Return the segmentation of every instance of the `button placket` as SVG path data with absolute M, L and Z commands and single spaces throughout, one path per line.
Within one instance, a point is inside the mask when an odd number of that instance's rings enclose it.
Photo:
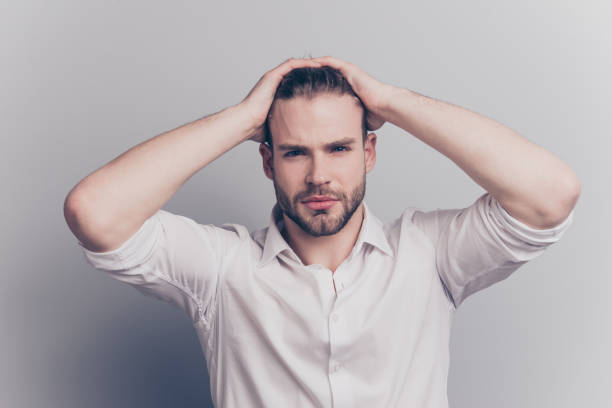
M 337 293 L 340 293 L 345 287 L 345 281 L 347 278 L 347 276 L 345 276 L 347 271 L 344 269 L 348 266 L 346 266 L 346 260 L 344 263 L 339 266 L 333 274 L 332 277 Z
M 329 315 L 328 320 L 329 324 L 330 346 L 329 375 L 333 375 L 337 373 L 341 370 L 342 366 L 341 362 L 337 360 L 338 355 L 337 354 L 336 346 L 338 339 L 339 331 L 341 331 L 340 321 L 341 322 L 340 316 L 338 312 L 332 310 Z

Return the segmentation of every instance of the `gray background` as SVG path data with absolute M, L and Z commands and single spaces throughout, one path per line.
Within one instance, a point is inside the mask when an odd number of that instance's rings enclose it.
M 577 171 L 583 188 L 574 223 L 562 241 L 507 279 L 469 298 L 458 311 L 452 333 L 449 393 L 451 407 L 609 407 L 612 364 L 610 240 L 610 98 L 612 94 L 611 7 L 607 1 L 484 1 L 455 1 L 306 2 L 134 1 L 2 1 L 0 16 L 2 184 L 3 206 L 0 301 L 1 334 L 0 405 L 4 407 L 207 407 L 210 400 L 203 354 L 186 316 L 170 305 L 144 296 L 89 266 L 63 218 L 62 203 L 69 190 L 85 176 L 143 140 L 241 101 L 263 73 L 289 57 L 332 55 L 354 63 L 382 81 L 463 106 L 501 122 L 559 156 Z M 386 124 L 378 133 L 378 163 L 368 178 L 366 201 L 383 221 L 395 219 L 407 205 L 425 209 L 465 207 L 484 191 L 448 159 L 399 128 Z M 256 143 L 243 143 L 192 177 L 163 208 L 206 223 L 238 222 L 254 229 L 266 226 L 274 198 L 272 184 L 263 174 Z

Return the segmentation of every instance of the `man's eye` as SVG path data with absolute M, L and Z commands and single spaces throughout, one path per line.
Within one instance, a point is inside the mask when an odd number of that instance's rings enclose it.
M 298 150 L 293 150 L 295 151 L 290 151 L 285 154 L 284 156 L 287 157 L 291 157 L 296 156 L 302 153 L 302 152 Z
M 348 148 L 345 146 L 336 146 L 331 150 L 336 151 L 348 151 Z

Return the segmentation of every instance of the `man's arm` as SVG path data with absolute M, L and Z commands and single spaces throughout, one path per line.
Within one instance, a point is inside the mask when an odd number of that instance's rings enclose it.
M 580 183 L 573 170 L 553 154 L 531 142 L 502 124 L 460 107 L 424 96 L 409 90 L 395 87 L 377 80 L 353 64 L 330 56 L 314 58 L 324 65 L 329 65 L 341 71 L 367 108 L 368 128 L 374 131 L 388 121 L 403 129 L 448 157 L 497 200 L 510 215 L 533 228 L 544 229 L 558 225 L 569 215 L 580 195 Z
M 476 182 L 495 197 L 509 214 L 530 226 L 540 229 L 556 226 L 566 218 L 577 202 L 580 192 L 580 183 L 574 171 L 556 156 L 526 139 L 511 129 L 495 121 L 463 108 L 422 95 L 406 89 L 395 88 L 383 110 L 383 118 L 400 127 L 437 150 L 453 161 Z
M 100 252 L 116 248 L 129 237 L 151 216 L 196 172 L 247 138 L 250 126 L 246 112 L 239 106 L 234 106 L 157 136 L 133 147 L 85 178 L 74 187 L 66 198 L 64 205 L 65 218 L 74 234 L 88 249 Z
M 246 140 L 263 141 L 263 125 L 279 82 L 286 73 L 300 66 L 321 66 L 310 59 L 290 59 L 264 74 L 241 103 L 159 135 L 133 147 L 82 180 L 71 190 L 64 202 L 64 215 L 71 230 L 87 249 L 100 252 L 113 250 L 118 247 L 137 231 L 144 222 L 161 208 L 192 175 L 232 148 Z

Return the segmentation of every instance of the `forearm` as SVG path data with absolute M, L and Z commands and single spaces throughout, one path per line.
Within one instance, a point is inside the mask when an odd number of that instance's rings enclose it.
M 154 137 L 133 147 L 85 178 L 72 189 L 64 203 L 65 216 L 72 231 L 80 240 L 99 251 L 105 250 L 126 239 L 141 226 L 143 222 L 163 206 L 192 175 L 232 148 L 248 138 L 252 129 L 252 123 L 247 112 L 240 105 L 236 105 Z
M 529 141 L 511 129 L 495 121 L 460 107 L 415 93 L 406 89 L 396 88 L 390 98 L 384 112 L 386 120 L 400 127 L 451 159 L 477 183 L 494 196 L 511 215 L 536 228 L 546 228 L 557 224 L 567 216 L 576 203 L 580 190 L 580 184 L 573 170 L 553 154 Z

